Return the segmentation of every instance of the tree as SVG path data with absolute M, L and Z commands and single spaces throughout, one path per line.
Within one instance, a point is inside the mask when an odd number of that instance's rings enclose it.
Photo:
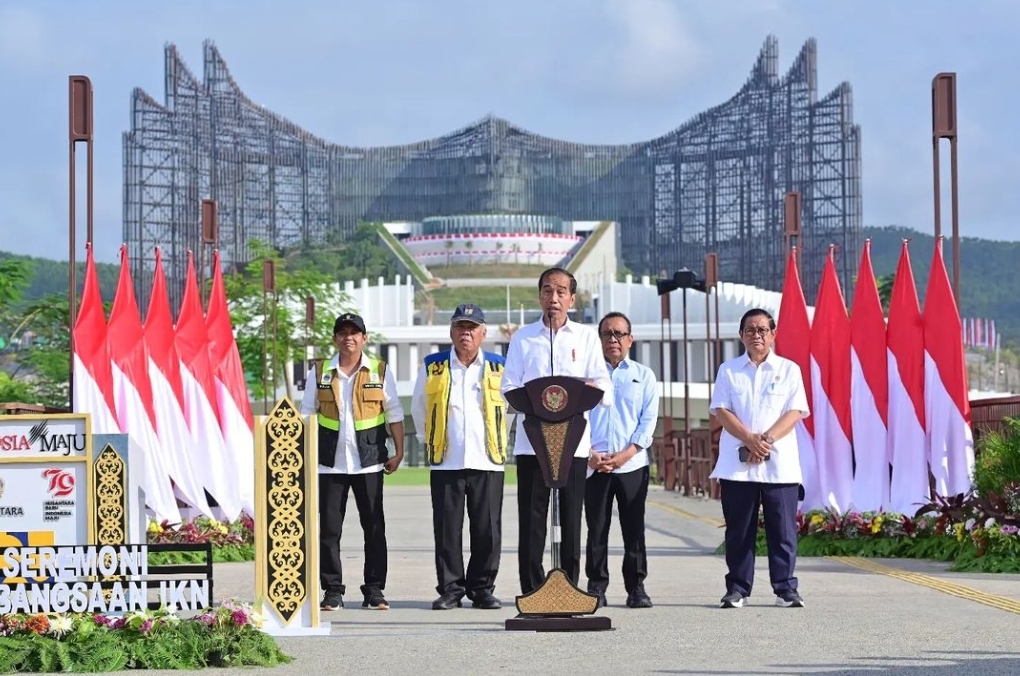
M 0 336 L 9 348 L 29 331 L 35 335 L 31 346 L 22 345 L 16 352 L 12 348 L 5 357 L 0 375 L 0 401 L 16 401 L 66 407 L 68 403 L 69 357 L 69 344 L 67 326 L 68 307 L 67 298 L 56 294 L 26 305 L 23 299 L 34 269 L 34 263 L 28 259 L 0 259 Z
M 377 223 L 360 223 L 346 240 L 339 230 L 329 231 L 323 243 L 305 242 L 298 246 L 284 250 L 282 256 L 291 271 L 304 270 L 314 271 L 327 275 L 332 281 L 370 279 L 381 276 L 391 281 L 399 270 L 397 260 L 389 250 L 380 244 Z
M 895 274 L 877 276 L 876 282 L 883 312 L 888 313 L 893 287 Z
M 516 266 L 519 262 L 519 254 L 521 250 L 521 245 L 516 242 L 512 244 L 511 249 L 513 253 L 514 257 L 514 262 Z
M 294 397 L 283 370 L 294 360 L 304 360 L 307 339 L 319 355 L 330 355 L 335 349 L 332 343 L 332 327 L 336 316 L 350 309 L 350 299 L 329 274 L 307 269 L 290 269 L 287 261 L 271 247 L 259 241 L 252 241 L 249 245 L 256 256 L 241 273 L 223 277 L 237 342 L 249 389 L 256 399 L 273 394 L 281 381 L 287 383 L 287 396 Z M 275 299 L 271 297 L 265 303 L 262 282 L 263 260 L 273 260 L 275 265 Z M 305 298 L 310 296 L 315 299 L 316 310 L 314 326 L 305 328 Z M 269 386 L 269 393 L 263 391 L 263 373 Z M 263 347 L 268 328 L 269 352 Z M 273 324 L 275 319 L 275 341 Z

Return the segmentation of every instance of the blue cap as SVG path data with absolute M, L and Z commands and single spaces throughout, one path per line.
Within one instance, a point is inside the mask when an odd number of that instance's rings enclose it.
M 451 323 L 455 323 L 461 321 L 468 321 L 477 324 L 485 324 L 485 319 L 483 311 L 478 305 L 472 304 L 461 304 L 456 309 L 451 319 Z

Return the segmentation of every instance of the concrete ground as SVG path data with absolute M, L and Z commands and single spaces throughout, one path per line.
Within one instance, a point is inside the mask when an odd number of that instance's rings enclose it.
M 747 608 L 726 610 L 718 608 L 725 570 L 723 559 L 711 553 L 722 540 L 719 504 L 651 489 L 646 519 L 650 574 L 645 585 L 655 605 L 653 609 L 628 609 L 619 573 L 622 539 L 615 523 L 611 536 L 611 578 L 608 607 L 598 612 L 612 618 L 614 631 L 583 633 L 537 633 L 504 631 L 503 620 L 514 616 L 517 586 L 516 488 L 508 487 L 504 504 L 504 547 L 496 594 L 504 601 L 504 609 L 431 611 L 435 591 L 430 506 L 427 487 L 391 487 L 386 492 L 389 551 L 388 612 L 360 608 L 361 536 L 356 518 L 349 514 L 344 565 L 352 594 L 345 609 L 322 615 L 332 622 L 332 636 L 277 639 L 295 662 L 270 670 L 275 674 L 332 673 L 442 675 L 485 673 L 530 674 L 558 672 L 566 674 L 801 674 L 901 676 L 1020 675 L 1020 576 L 948 573 L 945 565 L 916 561 L 801 558 L 797 566 L 805 609 L 774 608 L 765 560 L 758 560 L 756 588 Z M 253 598 L 254 564 L 222 564 L 215 571 L 216 597 Z

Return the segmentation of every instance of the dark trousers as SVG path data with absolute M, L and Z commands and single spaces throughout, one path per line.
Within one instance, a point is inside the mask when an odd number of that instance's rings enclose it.
M 588 590 L 605 592 L 609 584 L 608 545 L 614 498 L 618 507 L 620 524 L 624 545 L 622 572 L 625 588 L 629 594 L 642 585 L 647 575 L 647 558 L 645 542 L 645 508 L 649 479 L 649 467 L 623 473 L 595 473 L 586 480 L 585 497 L 585 512 L 588 531 L 587 538 L 585 571 L 588 579 Z
M 435 545 L 435 561 L 439 594 L 454 594 L 471 598 L 493 593 L 498 570 L 501 550 L 501 515 L 503 499 L 504 472 L 468 469 L 458 470 L 442 470 L 432 469 L 430 477 Z M 465 504 L 469 521 L 470 556 L 465 576 L 462 540 Z
M 545 580 L 543 560 L 545 549 L 550 498 L 550 490 L 545 484 L 537 458 L 531 455 L 518 455 L 516 459 L 518 482 L 519 547 L 518 554 L 519 572 L 522 594 L 526 594 L 538 588 Z M 585 488 L 587 457 L 574 457 L 572 463 L 567 485 L 560 489 L 559 497 L 561 535 L 560 552 L 560 565 L 570 580 L 576 585 L 580 577 L 581 525 Z
M 776 594 L 789 590 L 797 590 L 798 580 L 794 576 L 797 548 L 797 533 L 796 516 L 799 488 L 799 484 L 776 484 L 721 480 L 721 501 L 725 524 L 725 555 L 728 571 L 726 578 L 727 593 L 736 591 L 749 596 L 752 590 L 759 508 L 763 510 L 771 585 Z
M 346 592 L 342 574 L 340 541 L 346 512 L 349 492 L 353 492 L 364 536 L 364 583 L 360 590 L 367 596 L 374 591 L 382 591 L 385 587 L 387 572 L 387 547 L 383 501 L 383 473 L 379 471 L 365 474 L 319 474 L 320 548 L 320 583 L 324 590 L 338 590 L 342 593 Z

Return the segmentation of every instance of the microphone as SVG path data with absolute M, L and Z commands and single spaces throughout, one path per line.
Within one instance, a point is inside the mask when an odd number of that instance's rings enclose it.
M 553 343 L 554 339 L 553 322 L 554 313 L 551 309 L 547 314 L 548 324 L 549 324 L 550 342 L 550 376 L 554 375 L 554 356 Z

